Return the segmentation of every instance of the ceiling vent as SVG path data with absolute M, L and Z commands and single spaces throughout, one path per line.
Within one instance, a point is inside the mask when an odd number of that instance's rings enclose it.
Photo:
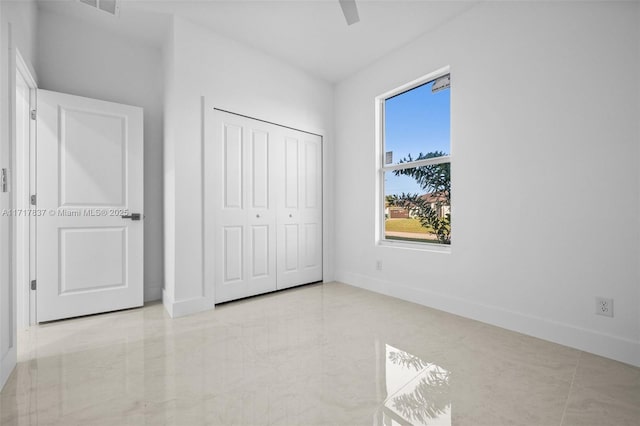
M 80 2 L 112 15 L 117 16 L 119 12 L 118 0 L 79 0 Z

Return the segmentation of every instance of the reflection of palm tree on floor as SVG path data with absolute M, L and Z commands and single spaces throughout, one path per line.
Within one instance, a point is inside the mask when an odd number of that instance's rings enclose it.
M 429 366 L 428 363 L 413 355 L 403 351 L 389 352 L 389 359 L 393 364 L 401 366 L 407 368 L 413 368 L 417 373 Z
M 450 372 L 434 364 L 427 363 L 415 356 L 403 351 L 389 352 L 389 360 L 394 364 L 413 369 L 419 374 L 414 380 L 420 377 L 419 381 L 410 393 L 403 393 L 391 397 L 392 407 L 407 420 L 412 420 L 427 424 L 429 419 L 435 419 L 445 414 L 450 407 L 450 389 L 449 380 Z

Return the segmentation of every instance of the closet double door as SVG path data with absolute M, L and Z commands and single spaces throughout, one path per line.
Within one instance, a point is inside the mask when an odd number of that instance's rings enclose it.
M 322 141 L 320 136 L 221 111 L 214 110 L 213 114 L 210 155 L 205 155 L 205 169 L 210 171 L 205 187 L 212 198 L 210 217 L 206 219 L 213 229 L 211 247 L 205 262 L 212 262 L 216 303 L 232 300 L 322 280 Z

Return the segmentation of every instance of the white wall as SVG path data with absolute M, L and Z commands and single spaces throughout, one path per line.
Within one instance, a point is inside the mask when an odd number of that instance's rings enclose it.
M 176 128 L 178 124 L 174 118 L 178 112 L 173 109 L 175 104 L 173 100 L 176 92 L 174 88 L 175 77 L 174 53 L 175 49 L 174 38 L 174 26 L 171 19 L 162 50 L 163 58 L 164 77 L 163 124 L 163 164 L 164 230 L 164 278 L 162 299 L 166 300 L 164 289 L 175 289 L 175 232 L 176 218 L 175 213 L 176 209 L 175 198 L 175 141 L 177 132 Z
M 337 85 L 335 97 L 336 167 L 336 205 L 341 207 L 336 219 L 336 275 L 339 280 L 631 363 L 640 366 L 639 184 L 640 156 L 640 35 L 637 3 L 514 2 L 493 2 L 481 4 Z M 374 240 L 375 184 L 374 97 L 446 65 L 451 65 L 453 242 L 450 254 L 377 246 Z M 595 316 L 595 296 L 615 298 L 615 318 Z M 376 260 L 383 261 L 383 271 L 375 271 Z
M 35 62 L 36 9 L 34 1 L 17 1 L 15 2 L 0 2 L 0 144 L 0 168 L 11 169 L 11 143 L 15 119 L 12 111 L 15 111 L 15 60 L 15 48 L 19 49 L 30 69 Z M 10 266 L 13 243 L 9 226 L 11 218 L 3 215 L 0 219 L 0 380 L 0 390 L 14 367 L 16 360 L 16 292 L 15 273 Z M 10 193 L 0 193 L 0 209 L 11 208 Z
M 203 283 L 202 149 L 203 145 L 203 99 L 208 112 L 216 107 L 305 130 L 320 132 L 324 135 L 325 160 L 332 157 L 332 128 L 333 87 L 329 84 L 314 78 L 273 58 L 182 19 L 175 17 L 172 34 L 165 47 L 165 55 L 171 56 L 173 78 L 166 83 L 167 96 L 165 148 L 167 155 L 165 163 L 166 198 L 172 197 L 176 202 L 166 204 L 168 209 L 174 209 L 171 221 L 167 210 L 165 230 L 165 245 L 175 243 L 175 251 L 165 257 L 167 272 L 172 271 L 175 275 L 166 277 L 163 300 L 169 312 L 175 316 L 213 307 L 213 283 Z M 332 254 L 329 237 L 332 233 L 331 214 L 325 214 L 325 260 L 329 260 L 324 279 L 330 279 Z M 325 173 L 330 179 L 325 184 L 325 212 L 333 212 L 333 204 L 330 198 L 333 174 L 330 168 Z
M 144 259 L 145 301 L 160 299 L 164 279 L 163 256 L 163 213 L 162 164 L 163 68 L 161 47 L 134 40 L 83 22 L 76 18 L 41 10 L 38 16 L 38 55 L 37 72 L 40 77 L 39 88 L 137 106 L 144 107 L 144 150 L 145 228 Z

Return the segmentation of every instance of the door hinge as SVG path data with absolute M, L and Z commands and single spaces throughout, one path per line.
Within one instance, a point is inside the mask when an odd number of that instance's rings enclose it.
M 30 289 L 32 290 L 36 290 L 37 286 L 37 282 L 36 280 L 32 280 L 30 284 Z
M 36 120 L 37 115 L 37 111 L 34 109 L 35 110 L 31 110 L 30 115 L 32 120 Z
M 8 187 L 8 169 L 4 168 L 3 167 L 0 171 L 0 192 L 9 192 Z
M 30 201 L 31 205 L 35 206 L 37 203 L 37 196 L 35 195 L 31 195 L 30 197 Z

